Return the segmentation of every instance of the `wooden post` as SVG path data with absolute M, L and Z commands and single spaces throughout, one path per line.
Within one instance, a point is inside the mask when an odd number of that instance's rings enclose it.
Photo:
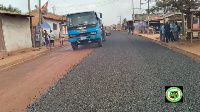
M 200 15 L 199 18 L 199 22 L 198 20 L 199 24 L 199 31 L 200 29 Z M 198 32 L 198 38 L 200 38 L 200 32 Z
M 40 48 L 42 45 L 42 38 L 41 25 L 41 20 L 42 16 L 41 11 L 39 8 L 39 26 L 40 36 Z M 41 0 L 39 0 L 39 7 L 40 9 L 41 7 Z
M 193 33 L 192 31 L 193 27 L 193 13 L 192 11 L 191 20 L 191 43 L 192 45 Z
M 182 13 L 182 35 L 185 36 L 185 20 L 184 13 Z
M 149 9 L 149 0 L 148 1 L 148 29 L 147 33 L 149 34 L 149 12 L 150 14 Z

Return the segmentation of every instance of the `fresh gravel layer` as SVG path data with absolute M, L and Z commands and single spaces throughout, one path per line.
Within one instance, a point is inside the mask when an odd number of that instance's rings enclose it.
M 187 112 L 191 111 L 195 112 L 200 111 L 200 64 L 194 60 L 181 54 L 159 45 L 144 38 L 134 35 L 127 35 L 127 33 L 118 31 L 111 31 L 112 35 L 108 37 L 102 48 L 97 48 L 86 58 L 78 65 L 73 68 L 63 79 L 61 79 L 55 88 L 50 91 L 39 100 L 36 104 L 32 106 L 32 111 L 39 112 L 90 112 L 105 112 L 110 111 L 119 112 L 117 111 L 123 112 L 127 111 L 132 112 L 138 112 L 140 111 L 145 112 L 170 111 Z M 165 103 L 165 86 L 183 86 L 184 103 Z

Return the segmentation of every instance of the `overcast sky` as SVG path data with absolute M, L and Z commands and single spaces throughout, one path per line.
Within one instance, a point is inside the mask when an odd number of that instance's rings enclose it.
M 86 11 L 92 11 L 101 12 L 103 15 L 103 21 L 104 25 L 118 24 L 119 18 L 118 16 L 122 16 L 122 19 L 127 18 L 129 21 L 132 17 L 131 18 L 132 12 L 132 0 L 49 0 L 48 12 L 53 12 L 52 6 L 53 7 L 54 5 L 56 9 L 55 13 L 57 14 L 64 15 L 70 13 Z M 5 5 L 3 6 L 7 6 L 10 4 L 13 6 L 18 8 L 24 13 L 28 12 L 28 0 L 1 0 L 0 3 L 1 4 Z M 37 5 L 39 4 L 39 0 L 31 0 L 31 10 L 35 9 L 35 5 Z M 135 11 L 136 15 L 138 13 L 146 12 L 144 11 L 147 7 L 147 4 L 142 5 L 142 7 L 144 9 L 136 9 Z M 140 0 L 133 0 L 134 2 L 134 6 L 135 8 L 139 8 L 140 6 Z M 48 0 L 41 0 L 42 5 L 44 5 Z M 143 3 L 145 3 L 148 1 L 146 0 L 142 0 Z M 154 3 L 150 4 L 153 5 Z

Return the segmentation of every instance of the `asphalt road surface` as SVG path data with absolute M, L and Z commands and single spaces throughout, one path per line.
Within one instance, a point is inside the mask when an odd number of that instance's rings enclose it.
M 27 110 L 39 112 L 41 111 L 54 112 L 63 112 L 67 111 L 84 112 L 97 112 L 118 111 L 122 112 L 126 111 L 133 112 L 138 112 L 140 111 L 145 112 L 170 111 L 187 112 L 191 111 L 194 112 L 200 111 L 200 64 L 196 61 L 188 57 L 164 47 L 150 41 L 144 38 L 134 35 L 127 35 L 127 33 L 118 31 L 111 31 L 112 35 L 108 37 L 102 48 L 97 48 L 86 58 L 76 66 L 63 78 L 53 87 L 36 103 Z M 183 86 L 183 103 L 165 103 L 165 86 Z

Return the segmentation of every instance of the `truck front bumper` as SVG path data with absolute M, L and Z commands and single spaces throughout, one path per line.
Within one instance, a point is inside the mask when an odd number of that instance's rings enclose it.
M 88 36 L 76 37 L 68 38 L 68 42 L 75 42 L 80 41 L 87 40 L 100 39 L 100 35 L 90 35 L 92 36 Z

